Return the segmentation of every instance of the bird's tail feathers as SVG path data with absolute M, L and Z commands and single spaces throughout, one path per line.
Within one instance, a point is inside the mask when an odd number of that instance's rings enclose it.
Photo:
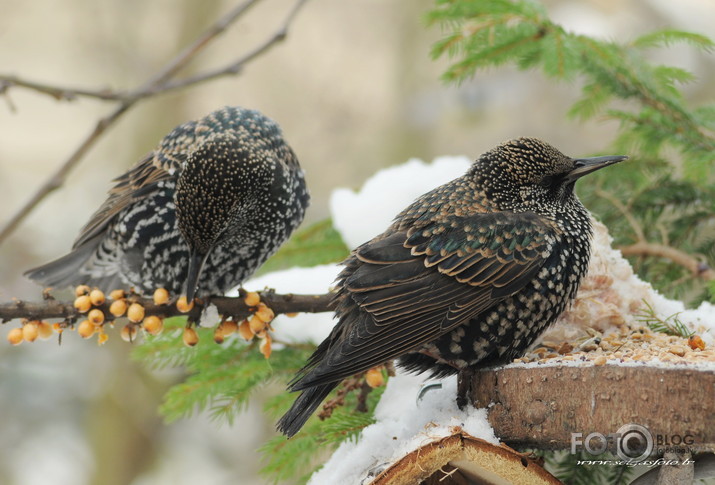
M 325 357 L 330 346 L 331 341 L 331 337 L 328 337 L 322 342 L 308 359 L 305 364 L 288 383 L 288 389 L 292 391 L 303 390 L 296 387 L 306 376 L 321 363 Z
M 302 391 L 291 407 L 277 423 L 277 429 L 289 438 L 296 434 L 333 389 L 337 386 L 338 382 L 332 382 L 322 385 L 313 387 Z
M 24 275 L 30 279 L 45 287 L 63 288 L 83 284 L 94 286 L 107 290 L 118 288 L 121 283 L 117 274 L 111 274 L 105 273 L 100 276 L 95 276 L 82 272 L 82 268 L 94 255 L 101 238 L 95 238 L 75 248 L 68 254 L 48 263 L 25 272 Z

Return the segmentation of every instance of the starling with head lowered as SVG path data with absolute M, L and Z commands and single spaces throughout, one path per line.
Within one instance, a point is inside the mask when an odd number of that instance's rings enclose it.
M 173 293 L 185 293 L 190 301 L 197 295 L 222 294 L 243 282 L 284 242 L 303 219 L 309 200 L 303 173 L 296 156 L 285 140 L 278 124 L 257 111 L 235 107 L 225 107 L 197 120 L 182 124 L 166 135 L 157 147 L 125 174 L 118 178 L 107 199 L 82 230 L 69 254 L 26 273 L 28 277 L 46 286 L 57 287 L 85 284 L 105 290 L 132 287 L 139 293 L 149 294 L 161 286 Z

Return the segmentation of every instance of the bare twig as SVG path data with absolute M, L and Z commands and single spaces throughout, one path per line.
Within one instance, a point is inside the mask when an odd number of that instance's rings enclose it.
M 223 76 L 238 74 L 245 65 L 285 38 L 289 27 L 299 10 L 308 0 L 297 0 L 284 22 L 273 34 L 255 48 L 223 68 L 209 71 L 179 80 L 171 80 L 182 69 L 213 40 L 222 33 L 244 13 L 259 0 L 247 0 L 220 18 L 197 38 L 194 42 L 169 62 L 156 74 L 135 90 L 124 92 L 97 90 L 70 89 L 23 80 L 12 76 L 0 76 L 0 94 L 4 94 L 10 86 L 20 86 L 50 95 L 58 99 L 72 99 L 78 96 L 84 96 L 119 102 L 119 106 L 111 113 L 99 121 L 93 130 L 65 162 L 40 188 L 31 198 L 4 226 L 0 231 L 0 245 L 48 194 L 62 185 L 70 172 L 107 129 L 140 100 L 172 90 L 183 88 Z
M 700 261 L 694 257 L 678 249 L 669 246 L 642 241 L 631 245 L 619 248 L 623 255 L 628 256 L 641 256 L 660 257 L 668 259 L 677 264 L 686 268 L 695 276 L 708 281 L 715 279 L 715 271 L 705 263 Z
M 611 193 L 599 188 L 595 189 L 595 195 L 605 199 L 611 203 L 625 218 L 635 233 L 638 240 L 641 241 L 645 241 L 645 236 L 642 228 L 638 222 L 623 203 Z
M 49 95 L 59 100 L 74 100 L 80 97 L 90 97 L 110 101 L 133 102 L 141 98 L 152 96 L 164 91 L 161 86 L 182 69 L 214 39 L 222 33 L 245 12 L 260 0 L 247 0 L 239 5 L 219 19 L 205 31 L 189 46 L 171 60 L 156 74 L 137 89 L 130 91 L 114 91 L 106 89 L 95 90 L 61 87 L 23 79 L 14 76 L 6 75 L 0 76 L 0 94 L 4 94 L 11 87 L 22 87 Z
M 200 52 L 210 44 L 215 38 L 221 34 L 246 11 L 259 0 L 248 0 L 236 6 L 236 7 L 220 18 L 197 38 L 191 45 L 186 48 L 167 64 L 141 87 L 137 91 L 136 95 L 140 95 L 144 92 L 149 92 L 158 93 L 161 85 L 170 79 L 182 69 Z
M 96 90 L 77 88 L 63 87 L 54 85 L 50 85 L 35 81 L 24 79 L 11 75 L 0 75 L 0 95 L 6 94 L 10 88 L 17 87 L 21 87 L 51 96 L 57 100 L 64 101 L 73 101 L 81 97 L 87 97 L 110 101 L 125 100 L 128 94 L 122 92 L 118 92 L 108 88 Z
M 0 232 L 0 244 L 6 239 L 47 195 L 62 185 L 71 169 L 75 166 L 106 130 L 111 126 L 130 108 L 133 103 L 125 101 L 109 115 L 99 120 L 91 133 L 53 175 L 49 178 L 31 198 L 27 203 L 18 210 L 5 225 Z
M 222 76 L 229 75 L 238 74 L 244 65 L 253 59 L 264 53 L 277 43 L 285 39 L 290 25 L 300 9 L 308 0 L 298 0 L 294 5 L 293 9 L 289 12 L 280 28 L 277 30 L 261 44 L 235 61 L 223 67 L 201 73 L 194 76 L 166 83 L 163 88 L 163 91 L 178 89 L 215 79 Z
M 144 298 L 134 295 L 129 297 L 129 301 L 141 304 L 145 309 L 145 316 L 154 315 L 166 318 L 174 316 L 187 315 L 193 321 L 197 321 L 204 307 L 210 304 L 217 306 L 218 313 L 226 317 L 231 317 L 235 320 L 240 320 L 250 315 L 256 309 L 246 305 L 242 297 L 212 297 L 202 304 L 198 304 L 188 313 L 181 313 L 174 304 L 156 305 L 151 298 Z M 87 317 L 74 308 L 73 302 L 64 302 L 49 298 L 42 302 L 29 302 L 16 300 L 12 302 L 0 304 L 0 321 L 4 322 L 19 318 L 31 320 L 59 319 L 74 321 Z M 274 311 L 276 315 L 281 314 L 302 312 L 307 313 L 317 313 L 330 311 L 331 294 L 309 295 L 277 294 L 272 291 L 260 292 L 261 301 Z M 114 318 L 109 311 L 110 301 L 93 308 L 101 309 L 109 321 Z

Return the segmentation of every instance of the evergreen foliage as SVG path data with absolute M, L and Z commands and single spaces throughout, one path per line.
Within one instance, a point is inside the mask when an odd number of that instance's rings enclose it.
M 636 317 L 641 322 L 647 325 L 651 330 L 676 336 L 687 338 L 695 334 L 692 330 L 679 319 L 679 312 L 664 318 L 659 317 L 648 302 L 644 302 L 644 307 Z
M 544 6 L 529 0 L 438 0 L 426 19 L 445 28 L 445 37 L 434 45 L 433 57 L 448 56 L 454 61 L 443 77 L 448 82 L 467 82 L 482 69 L 511 64 L 523 69 L 540 69 L 543 74 L 558 81 L 582 82 L 581 94 L 567 115 L 581 122 L 607 118 L 619 120 L 621 128 L 610 153 L 627 153 L 632 160 L 619 166 L 617 178 L 606 172 L 593 174 L 588 185 L 579 188 L 581 198 L 608 226 L 618 246 L 647 241 L 672 246 L 715 266 L 715 173 L 712 169 L 715 150 L 715 105 L 690 107 L 678 86 L 695 80 L 692 74 L 680 68 L 655 64 L 648 60 L 651 52 L 680 42 L 709 53 L 715 45 L 706 36 L 671 30 L 654 31 L 623 45 L 572 33 L 550 20 Z M 212 340 L 213 329 L 199 329 L 200 343 L 194 348 L 185 348 L 181 341 L 182 318 L 167 321 L 164 334 L 136 346 L 135 357 L 157 368 L 182 366 L 189 377 L 169 390 L 160 411 L 169 421 L 201 411 L 209 411 L 214 418 L 230 422 L 256 391 L 272 381 L 284 386 L 313 350 L 313 345 L 288 345 L 275 349 L 268 360 L 256 348 L 236 336 L 217 346 Z M 299 434 L 289 441 L 278 435 L 263 446 L 266 476 L 273 481 L 304 483 L 321 460 L 342 441 L 355 438 L 363 427 L 373 422 L 372 412 L 381 394 L 381 387 L 367 395 L 368 413 L 355 412 L 358 392 L 347 393 L 344 405 L 334 409 L 331 418 L 323 421 L 313 416 Z M 349 252 L 328 219 L 299 232 L 263 266 L 262 273 L 293 266 L 310 266 L 342 260 Z M 639 275 L 672 297 L 688 297 L 693 303 L 708 297 L 706 284 L 669 260 L 643 256 L 633 260 Z M 622 483 L 631 469 L 577 465 L 577 460 L 593 457 L 558 453 L 544 453 L 551 467 L 567 484 Z M 273 420 L 287 410 L 295 396 L 284 392 L 267 401 L 264 412 Z M 675 316 L 659 323 L 678 331 Z M 710 299 L 715 295 L 715 282 L 710 285 Z

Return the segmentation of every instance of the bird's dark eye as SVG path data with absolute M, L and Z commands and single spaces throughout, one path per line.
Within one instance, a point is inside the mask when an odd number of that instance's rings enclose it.
M 556 182 L 556 177 L 555 177 L 551 175 L 547 175 L 543 177 L 539 183 L 542 187 L 547 188 L 549 188 L 553 187 Z

